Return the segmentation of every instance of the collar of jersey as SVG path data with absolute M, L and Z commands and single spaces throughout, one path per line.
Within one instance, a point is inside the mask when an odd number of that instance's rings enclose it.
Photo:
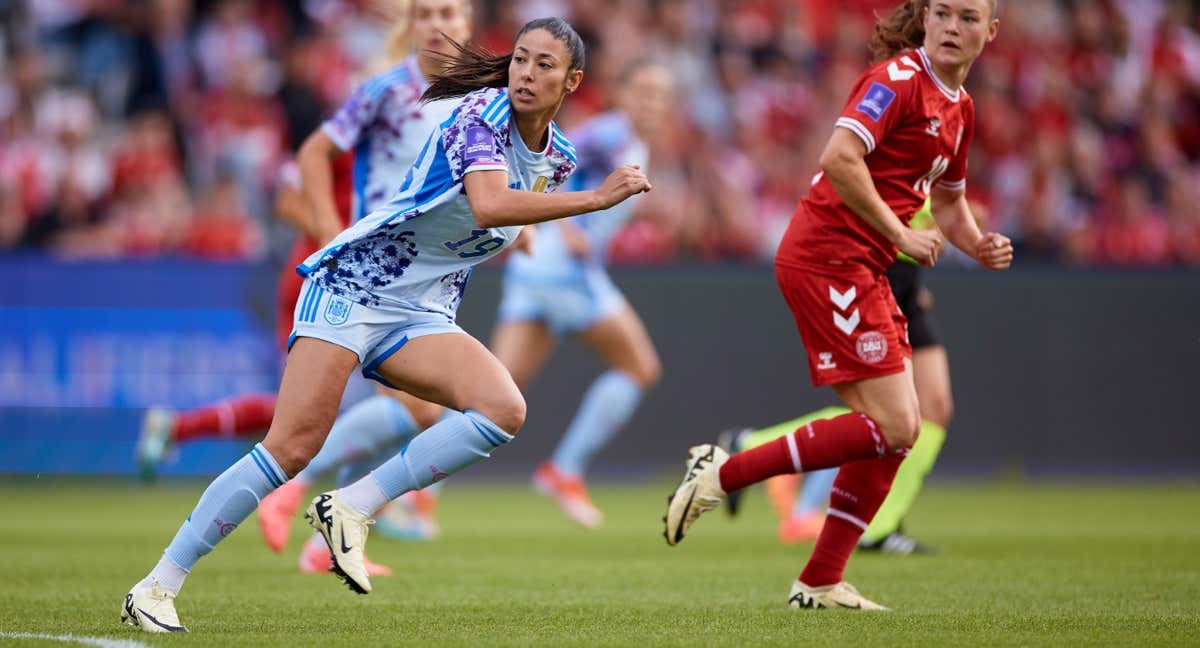
M 944 84 L 934 71 L 930 60 L 924 47 L 920 47 L 917 52 L 928 74 L 945 96 L 953 102 L 959 102 L 961 93 L 959 89 L 952 90 L 945 84 Z

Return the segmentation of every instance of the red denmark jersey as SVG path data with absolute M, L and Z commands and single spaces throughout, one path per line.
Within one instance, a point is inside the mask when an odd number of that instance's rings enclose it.
M 931 64 L 923 49 L 906 51 L 869 69 L 856 83 L 836 127 L 849 129 L 864 142 L 868 153 L 865 159 L 875 186 L 882 198 L 906 225 L 924 203 L 934 185 L 953 190 L 965 190 L 968 151 L 974 128 L 974 103 L 964 89 L 950 90 L 933 74 Z M 818 173 L 807 196 L 800 203 L 778 250 L 776 262 L 788 266 L 823 267 L 859 264 L 881 273 L 896 260 L 897 248 L 844 204 L 827 178 Z

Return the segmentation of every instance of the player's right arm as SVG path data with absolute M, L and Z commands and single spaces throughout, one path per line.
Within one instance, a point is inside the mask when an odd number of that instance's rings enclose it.
M 913 230 L 905 226 L 880 195 L 874 184 L 865 158 L 868 153 L 865 143 L 860 137 L 847 128 L 840 127 L 835 129 L 820 158 L 820 167 L 845 205 L 903 252 L 924 266 L 932 266 L 936 261 L 942 245 L 941 237 L 937 230 Z
M 305 140 L 298 153 L 297 160 L 300 169 L 302 193 L 312 207 L 308 211 L 308 223 L 304 231 L 323 245 L 334 238 L 342 229 L 341 221 L 338 215 L 334 195 L 332 166 L 331 161 L 344 151 L 321 129 L 317 129 Z

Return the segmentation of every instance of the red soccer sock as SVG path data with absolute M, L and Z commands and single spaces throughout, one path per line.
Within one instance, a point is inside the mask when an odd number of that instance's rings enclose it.
M 843 571 L 861 536 L 888 494 L 894 477 L 904 457 L 902 452 L 871 460 L 855 461 L 842 465 L 833 485 L 828 515 L 809 561 L 800 576 L 800 581 L 812 588 L 839 583 L 843 578 Z
M 721 488 L 728 493 L 780 474 L 812 471 L 840 466 L 846 462 L 878 458 L 887 451 L 887 445 L 876 424 L 867 415 L 850 413 L 830 419 L 817 420 L 781 438 L 749 450 L 732 455 L 720 470 Z
M 176 418 L 172 431 L 175 442 L 183 442 L 199 438 L 241 438 L 259 436 L 269 428 L 273 417 L 276 397 L 272 394 L 262 394 L 235 398 L 212 405 L 181 413 Z

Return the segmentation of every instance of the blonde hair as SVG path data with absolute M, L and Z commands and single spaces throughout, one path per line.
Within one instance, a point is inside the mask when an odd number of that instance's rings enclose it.
M 388 31 L 382 50 L 366 65 L 363 76 L 368 78 L 393 68 L 412 52 L 411 26 L 416 0 L 376 0 L 375 4 L 379 14 L 393 27 Z M 464 12 L 469 19 L 473 12 L 472 0 L 461 0 Z

